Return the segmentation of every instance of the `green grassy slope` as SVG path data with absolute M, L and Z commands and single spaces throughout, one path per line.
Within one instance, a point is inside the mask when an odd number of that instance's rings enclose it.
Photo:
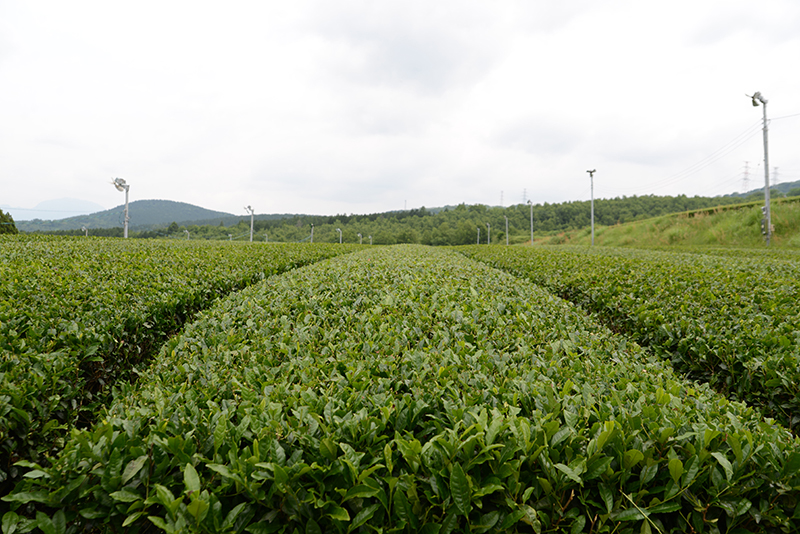
M 761 208 L 763 201 L 698 210 L 611 226 L 595 226 L 595 244 L 602 246 L 625 246 L 649 248 L 668 246 L 716 246 L 753 248 L 766 247 L 761 231 Z M 800 248 L 800 197 L 772 201 L 771 209 L 774 231 L 771 246 L 784 248 Z M 535 240 L 537 244 L 555 244 L 590 245 L 591 233 L 589 226 L 578 230 L 549 235 Z

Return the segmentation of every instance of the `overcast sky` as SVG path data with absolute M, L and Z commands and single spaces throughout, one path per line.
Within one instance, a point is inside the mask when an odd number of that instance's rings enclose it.
M 129 182 L 131 199 L 170 199 L 239 214 L 248 203 L 259 213 L 362 213 L 467 202 L 507 206 L 530 198 L 535 203 L 590 199 L 589 170 L 596 168 L 594 198 L 655 194 L 715 195 L 744 190 L 745 162 L 749 162 L 749 190 L 764 185 L 761 111 L 744 95 L 759 91 L 768 99 L 770 162 L 781 182 L 800 180 L 800 4 L 797 0 L 547 1 L 223 1 L 0 0 L 0 204 L 29 209 L 48 199 L 79 198 L 111 209 L 125 199 L 108 181 L 120 176 Z

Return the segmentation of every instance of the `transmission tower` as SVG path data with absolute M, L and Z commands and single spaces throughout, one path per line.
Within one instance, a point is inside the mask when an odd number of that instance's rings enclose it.
M 743 176 L 742 185 L 743 189 L 742 193 L 747 193 L 749 189 L 749 162 L 745 161 Z

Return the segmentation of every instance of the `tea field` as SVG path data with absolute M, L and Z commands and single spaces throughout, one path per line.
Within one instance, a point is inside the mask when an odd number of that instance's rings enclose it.
M 676 370 L 694 379 L 706 382 L 730 397 L 749 402 L 792 429 L 800 422 L 800 270 L 800 254 L 796 251 L 713 250 L 675 252 L 604 248 L 516 248 L 512 251 L 498 247 L 466 247 L 461 249 L 467 255 L 530 280 L 594 313 L 607 325 L 626 334 L 672 362 Z
M 800 526 L 800 441 L 788 430 L 749 406 L 675 372 L 668 360 L 604 326 L 599 319 L 531 281 L 523 265 L 537 261 L 521 248 L 484 247 L 466 252 L 524 275 L 518 277 L 450 250 L 416 246 L 362 249 L 268 277 L 217 301 L 164 343 L 135 381 L 117 379 L 112 401 L 96 407 L 92 424 L 72 429 L 62 445 L 38 460 L 16 462 L 25 476 L 3 500 L 3 532 L 248 532 L 252 533 L 385 532 L 565 532 L 650 533 L 659 532 L 796 532 Z M 575 265 L 564 262 L 561 275 L 569 280 Z M 794 268 L 788 263 L 773 269 L 777 277 Z
M 0 239 L 0 452 L 0 490 L 20 475 L 14 463 L 21 459 L 36 460 L 39 455 L 60 449 L 70 428 L 90 422 L 101 403 L 108 399 L 113 383 L 131 374 L 135 365 L 153 355 L 170 334 L 177 332 L 188 318 L 217 299 L 271 275 L 353 249 L 330 245 L 311 248 L 302 246 L 167 242 L 15 236 Z

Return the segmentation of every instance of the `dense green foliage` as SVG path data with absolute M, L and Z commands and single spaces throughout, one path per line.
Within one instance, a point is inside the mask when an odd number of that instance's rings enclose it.
M 85 422 L 108 395 L 111 386 L 136 364 L 149 356 L 195 312 L 210 305 L 215 299 L 276 273 L 347 251 L 347 247 L 295 245 L 253 245 L 210 243 L 156 242 L 23 236 L 0 239 L 0 423 L 0 482 L 16 478 L 18 469 L 11 464 L 22 458 L 33 459 L 61 447 L 66 429 Z
M 535 248 L 469 247 L 461 250 L 467 255 L 531 280 L 599 315 L 606 322 L 669 358 L 679 372 L 709 383 L 718 390 L 759 407 L 786 425 L 793 427 L 800 421 L 800 370 L 798 363 L 800 344 L 800 303 L 797 299 L 800 276 L 800 253 L 757 254 L 728 252 L 723 255 L 713 255 L 602 248 Z
M 154 526 L 166 532 L 419 532 L 445 534 L 460 532 L 792 532 L 797 530 L 800 443 L 785 429 L 765 422 L 753 410 L 676 377 L 667 364 L 605 329 L 580 311 L 534 285 L 448 251 L 410 247 L 361 251 L 270 278 L 218 303 L 167 345 L 136 384 L 122 387 L 93 429 L 74 430 L 63 452 L 48 466 L 27 465 L 26 481 L 4 500 L 15 508 L 3 517 L 4 527 L 57 533 L 93 530 L 148 533 Z
M 0 210 L 0 234 L 17 234 L 18 230 L 10 213 L 6 213 L 2 210 Z

